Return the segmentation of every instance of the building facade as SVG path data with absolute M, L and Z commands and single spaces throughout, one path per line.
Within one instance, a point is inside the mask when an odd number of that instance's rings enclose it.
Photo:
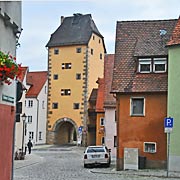
M 47 71 L 38 71 L 36 72 L 28 72 L 26 81 L 28 89 L 27 90 L 25 98 L 24 106 L 24 111 L 27 117 L 26 120 L 25 133 L 26 131 L 25 138 L 25 143 L 26 145 L 30 139 L 34 145 L 43 144 L 47 143 L 46 142 L 46 134 L 47 114 L 47 90 L 48 84 L 47 79 L 48 81 Z
M 167 45 L 168 45 L 168 53 L 169 57 L 168 70 L 168 116 L 166 117 L 173 117 L 174 119 L 174 125 L 173 130 L 170 135 L 170 153 L 169 170 L 172 171 L 180 171 L 180 148 L 179 139 L 180 119 L 180 115 L 179 111 L 180 103 L 180 97 L 179 92 L 180 88 L 179 83 L 180 85 L 180 73 L 179 68 L 180 64 L 179 60 L 180 56 L 180 18 L 179 18 L 171 37 L 170 40 Z
M 16 94 L 16 83 L 14 82 L 13 81 L 11 85 L 9 85 L 0 83 L 0 125 L 0 140 L 2 147 L 1 145 L 0 152 L 1 159 L 0 166 L 1 166 L 0 171 L 0 176 L 2 180 L 12 179 L 13 173 L 12 175 L 13 155 L 14 132 L 15 122 L 15 116 Z M 10 53 L 13 57 L 16 56 L 16 46 L 21 30 L 21 1 L 17 2 L 9 1 L 11 2 L 1 1 L 0 4 L 0 51 L 6 54 Z
M 105 81 L 104 88 L 104 106 L 105 116 L 104 114 L 105 120 L 105 143 L 108 148 L 111 149 L 111 155 L 114 159 L 116 157 L 117 145 L 117 135 L 116 130 L 117 132 L 116 121 L 116 100 L 112 93 L 110 95 L 111 89 L 112 79 L 113 75 L 114 61 L 114 54 L 107 54 L 106 56 L 105 54 L 104 71 L 104 83 Z
M 147 168 L 166 168 L 167 152 L 167 142 L 166 135 L 164 132 L 164 119 L 167 115 L 167 75 L 168 53 L 166 46 L 166 44 L 172 32 L 177 20 L 153 20 L 151 21 L 127 21 L 117 22 L 116 38 L 115 62 L 113 71 L 112 92 L 116 94 L 117 114 L 117 169 L 120 170 L 125 168 L 125 161 L 127 156 L 126 149 L 135 148 L 139 154 L 133 159 L 139 159 L 139 157 L 145 157 L 146 161 L 144 166 Z
M 47 138 L 47 142 L 51 144 L 58 144 L 77 143 L 77 138 L 79 135 L 78 128 L 83 126 L 83 141 L 86 145 L 88 133 L 87 128 L 88 111 L 87 113 L 88 105 L 88 99 L 93 88 L 97 87 L 96 81 L 98 77 L 103 77 L 103 70 L 105 47 L 103 37 L 98 30 L 90 14 L 85 15 L 79 14 L 74 14 L 74 16 L 68 17 L 61 17 L 62 21 L 61 25 L 58 28 L 52 35 L 47 45 L 48 49 L 48 69 L 49 73 L 48 96 L 48 117 Z

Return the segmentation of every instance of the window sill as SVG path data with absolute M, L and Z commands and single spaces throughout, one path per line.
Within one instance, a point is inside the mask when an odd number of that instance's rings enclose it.
M 129 116 L 134 117 L 145 117 L 145 115 L 143 114 L 132 114 Z

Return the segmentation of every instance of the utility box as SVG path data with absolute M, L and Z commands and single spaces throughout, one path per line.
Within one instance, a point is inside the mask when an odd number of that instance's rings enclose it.
M 138 152 L 138 148 L 124 148 L 124 170 L 138 170 L 138 156 L 139 158 Z

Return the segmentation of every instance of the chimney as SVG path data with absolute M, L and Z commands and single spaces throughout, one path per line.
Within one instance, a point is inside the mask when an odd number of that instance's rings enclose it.
M 63 23 L 64 17 L 65 16 L 61 16 L 61 25 Z

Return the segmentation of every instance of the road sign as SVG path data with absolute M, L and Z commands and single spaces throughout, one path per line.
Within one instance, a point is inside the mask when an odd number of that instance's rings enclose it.
M 78 128 L 78 132 L 81 133 L 82 133 L 83 126 L 81 126 Z
M 165 133 L 169 133 L 172 132 L 173 125 L 174 121 L 174 119 L 170 117 L 164 119 L 164 123 Z

